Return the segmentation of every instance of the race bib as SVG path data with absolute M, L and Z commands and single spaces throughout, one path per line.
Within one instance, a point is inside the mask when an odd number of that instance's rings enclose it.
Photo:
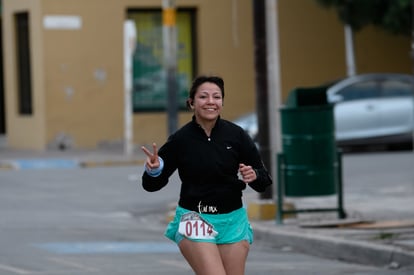
M 178 232 L 183 235 L 190 239 L 204 239 L 202 240 L 214 239 L 218 232 L 214 230 L 213 226 L 202 218 L 198 213 L 194 212 L 190 212 L 182 215 L 181 220 L 179 226 Z

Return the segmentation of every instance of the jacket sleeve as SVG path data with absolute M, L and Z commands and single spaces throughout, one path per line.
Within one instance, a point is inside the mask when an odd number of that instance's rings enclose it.
M 272 179 L 269 174 L 266 168 L 263 165 L 263 168 L 261 168 L 255 169 L 257 177 L 257 179 L 249 184 L 249 186 L 253 189 L 258 192 L 264 192 L 267 188 L 268 186 L 272 185 Z
M 252 139 L 245 133 L 243 133 L 243 146 L 242 161 L 246 164 L 252 166 L 255 171 L 257 176 L 256 180 L 248 184 L 252 189 L 258 192 L 264 192 L 268 186 L 272 185 L 272 179 L 261 158 L 258 150 Z
M 152 192 L 157 191 L 161 189 L 167 185 L 169 178 L 174 172 L 177 168 L 175 164 L 177 163 L 175 160 L 176 155 L 175 150 L 173 139 L 171 136 L 166 143 L 159 149 L 158 154 L 164 161 L 164 167 L 160 175 L 156 177 L 151 177 L 148 173 L 144 171 L 142 177 L 142 186 L 145 191 Z

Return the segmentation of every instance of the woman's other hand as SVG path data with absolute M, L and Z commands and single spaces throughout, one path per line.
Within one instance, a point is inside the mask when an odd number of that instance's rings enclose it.
M 257 178 L 256 172 L 255 171 L 251 166 L 240 163 L 239 166 L 239 172 L 244 182 L 248 184 L 256 180 Z

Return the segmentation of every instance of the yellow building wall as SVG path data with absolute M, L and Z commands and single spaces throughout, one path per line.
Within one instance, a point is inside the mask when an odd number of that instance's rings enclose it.
M 8 146 L 12 148 L 31 149 L 42 148 L 44 144 L 45 134 L 45 111 L 44 98 L 45 84 L 43 80 L 43 46 L 42 31 L 38 23 L 41 19 L 41 14 L 39 9 L 40 1 L 38 0 L 29 1 L 21 0 L 3 1 L 2 11 L 3 33 L 3 43 L 5 95 L 6 122 Z M 16 61 L 16 38 L 14 32 L 15 25 L 14 20 L 15 13 L 24 12 L 29 11 L 30 37 L 30 45 L 32 81 L 32 97 L 34 114 L 32 116 L 18 115 L 18 92 L 16 72 L 17 68 Z
M 329 80 L 336 79 L 344 75 L 346 71 L 344 55 L 343 29 L 335 14 L 319 7 L 315 0 L 282 0 L 277 2 L 279 3 L 279 32 L 281 69 L 282 99 L 284 101 L 288 93 L 294 88 L 300 86 L 314 86 L 319 85 Z
M 370 26 L 360 32 L 355 33 L 355 51 L 357 68 L 359 73 L 376 72 L 404 73 L 411 74 L 413 73 L 412 68 L 411 49 L 410 47 L 412 38 L 400 35 L 393 35 L 372 26 Z
M 278 0 L 278 14 L 281 79 L 282 100 L 284 101 L 291 90 L 297 87 L 319 86 L 319 85 L 346 77 L 347 71 L 345 57 L 344 27 L 339 20 L 335 10 L 323 8 L 313 0 Z M 362 31 L 355 33 L 354 41 L 355 45 L 355 56 L 357 73 L 388 72 L 411 73 L 410 44 L 410 38 L 391 35 L 382 30 L 372 27 L 366 27 Z
M 232 1 L 212 0 L 207 1 L 203 0 L 196 1 L 192 0 L 176 0 L 177 7 L 188 8 L 196 8 L 197 12 L 196 32 L 197 62 L 197 74 L 214 74 L 222 76 L 225 82 L 225 92 L 224 107 L 222 117 L 232 120 L 244 113 L 254 110 L 255 106 L 253 44 L 251 1 L 247 0 Z M 134 143 L 139 144 L 151 144 L 152 142 L 163 143 L 167 137 L 167 116 L 163 113 L 139 113 L 134 116 Z M 192 114 L 188 112 L 181 112 L 179 116 L 179 127 L 190 120 Z M 129 0 L 129 7 L 140 7 L 142 3 L 134 6 Z
M 9 147 L 37 149 L 55 148 L 62 137 L 67 138 L 69 145 L 78 148 L 93 148 L 103 144 L 122 143 L 124 131 L 123 52 L 123 23 L 126 18 L 128 8 L 161 8 L 161 1 L 145 0 L 30 0 L 3 0 L 4 59 L 7 127 L 6 131 Z M 177 8 L 197 8 L 196 20 L 197 74 L 218 74 L 225 79 L 225 94 L 223 117 L 230 120 L 255 109 L 255 85 L 252 1 L 248 0 L 231 1 L 213 0 L 176 0 Z M 346 76 L 345 52 L 343 28 L 334 11 L 321 8 L 314 0 L 278 0 L 278 23 L 282 96 L 283 101 L 291 89 L 300 86 L 314 86 Z M 390 71 L 410 73 L 411 63 L 409 56 L 409 38 L 392 36 L 374 28 L 368 28 L 355 35 L 355 47 L 358 72 Z M 22 10 L 29 10 L 34 116 L 24 117 L 17 115 L 17 95 L 13 13 Z M 154 142 L 163 143 L 167 137 L 167 118 L 164 112 L 154 113 L 138 113 L 133 115 L 133 141 L 137 146 Z M 81 29 L 63 30 L 46 29 L 42 23 L 45 15 L 75 15 L 82 19 Z M 192 114 L 188 112 L 180 112 L 179 117 L 179 127 L 187 122 Z
M 12 21 L 9 17 L 21 6 L 30 11 L 31 21 L 31 42 L 37 39 L 43 44 L 32 43 L 32 51 L 33 79 L 34 84 L 33 93 L 36 99 L 33 117 L 23 119 L 13 115 L 16 110 L 7 111 L 8 125 L 7 133 L 10 146 L 38 149 L 53 148 L 65 137 L 70 146 L 81 148 L 95 147 L 103 143 L 113 143 L 122 142 L 124 132 L 123 109 L 123 24 L 128 8 L 161 8 L 161 2 L 130 0 L 108 0 L 103 4 L 101 0 L 79 0 L 61 1 L 49 0 L 27 1 L 10 1 L 6 0 L 4 10 L 7 15 L 4 26 L 8 30 L 6 37 L 12 37 Z M 226 94 L 225 102 L 230 102 L 222 116 L 233 120 L 238 114 L 254 109 L 254 78 L 252 48 L 251 4 L 249 0 L 237 1 L 184 1 L 177 1 L 177 7 L 192 7 L 197 9 L 197 17 L 196 44 L 198 48 L 197 64 L 198 74 L 216 74 L 225 78 Z M 167 138 L 167 119 L 165 113 L 139 113 L 134 115 L 133 123 L 135 144 L 161 143 Z M 69 30 L 57 30 L 44 28 L 42 23 L 43 17 L 48 15 L 72 15 L 81 17 L 82 23 L 81 29 Z M 16 89 L 13 85 L 16 77 L 14 70 L 10 70 L 8 84 L 8 107 L 17 105 L 12 100 Z M 180 126 L 189 120 L 191 113 L 184 112 L 179 115 Z M 11 42 L 5 51 L 13 52 L 14 46 Z M 35 138 L 28 139 L 26 134 L 29 130 Z M 5 64 L 13 64 L 15 58 L 9 58 Z
M 100 0 L 90 0 L 86 1 L 78 0 L 65 1 L 43 0 L 43 16 L 62 14 L 81 17 L 81 28 L 68 30 L 43 28 L 44 36 L 45 65 L 44 76 L 46 80 L 46 119 L 47 129 L 46 144 L 53 147 L 63 138 L 68 139 L 71 146 L 78 147 L 95 147 L 99 143 L 120 140 L 123 132 L 123 25 L 124 11 L 117 1 L 106 1 L 104 6 Z

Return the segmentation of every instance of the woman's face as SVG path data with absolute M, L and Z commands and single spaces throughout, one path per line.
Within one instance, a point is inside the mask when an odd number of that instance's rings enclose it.
M 198 87 L 196 92 L 191 106 L 194 111 L 195 116 L 198 122 L 216 120 L 220 113 L 222 109 L 223 104 L 223 100 L 222 93 L 220 89 L 215 83 L 205 82 Z

